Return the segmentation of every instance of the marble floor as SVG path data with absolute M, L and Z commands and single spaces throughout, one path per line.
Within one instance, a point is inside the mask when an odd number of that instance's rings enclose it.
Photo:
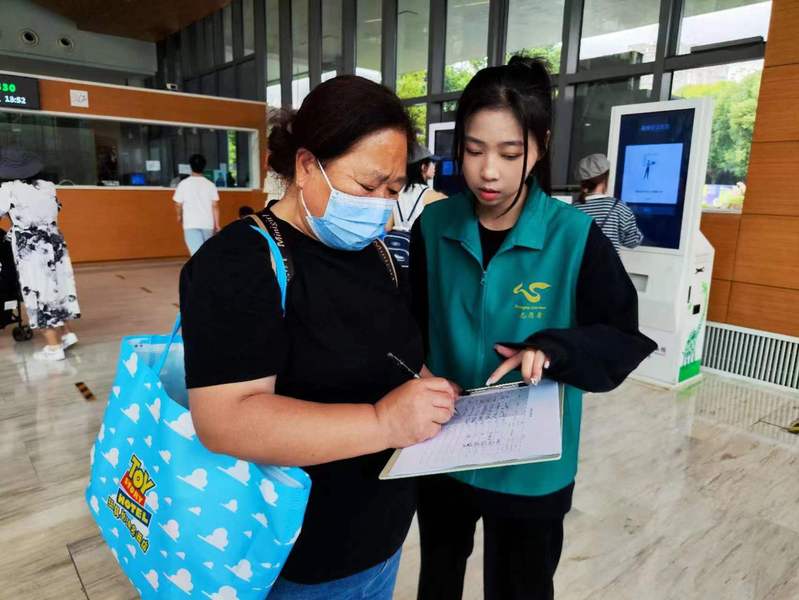
M 799 395 L 708 374 L 701 383 L 681 392 L 670 392 L 629 381 L 612 393 L 586 396 L 580 471 L 572 511 L 566 519 L 566 543 L 556 582 L 558 599 L 657 600 L 790 600 L 799 598 L 799 438 L 758 421 L 785 423 L 799 416 Z M 178 261 L 82 266 L 76 270 L 83 317 L 75 326 L 81 342 L 63 363 L 37 363 L 30 355 L 40 341 L 15 343 L 8 329 L 0 331 L 0 535 L 5 550 L 0 554 L 0 600 L 124 599 L 137 597 L 99 538 L 82 496 L 88 472 L 88 451 L 98 429 L 114 373 L 119 338 L 126 333 L 167 331 L 176 312 Z M 414 528 L 406 542 L 395 599 L 414 599 L 418 560 L 418 536 Z M 481 552 L 478 544 L 469 566 L 464 598 L 482 598 Z M 97 398 L 87 402 L 74 385 L 85 381 Z

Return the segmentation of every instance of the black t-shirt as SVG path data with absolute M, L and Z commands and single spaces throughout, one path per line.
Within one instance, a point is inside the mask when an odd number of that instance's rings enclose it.
M 493 257 L 498 251 L 511 229 L 499 230 L 491 230 L 485 227 L 482 223 L 478 222 L 479 233 L 481 245 L 484 271 Z
M 276 375 L 276 393 L 300 399 L 328 403 L 374 403 L 409 377 L 385 356 L 390 351 L 401 357 L 412 369 L 420 369 L 424 359 L 421 336 L 410 309 L 403 280 L 398 288 L 374 246 L 355 252 L 331 249 L 276 218 L 293 262 L 294 274 L 288 286 L 285 318 L 281 312 L 279 287 L 271 267 L 266 241 L 245 220 L 234 222 L 204 244 L 182 270 L 180 288 L 187 385 L 192 388 L 251 380 Z M 281 574 L 297 583 L 316 583 L 349 576 L 388 559 L 404 542 L 415 508 L 415 483 L 411 480 L 381 481 L 377 477 L 391 455 L 390 451 L 305 468 L 313 483 L 302 532 Z

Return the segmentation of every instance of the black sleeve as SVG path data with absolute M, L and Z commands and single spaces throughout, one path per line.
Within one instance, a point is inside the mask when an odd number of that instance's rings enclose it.
M 194 388 L 254 380 L 277 374 L 284 364 L 287 345 L 278 284 L 272 268 L 266 240 L 243 221 L 236 221 L 206 242 L 182 269 L 180 277 L 180 302 L 187 388 Z
M 658 346 L 638 330 L 638 302 L 637 293 L 613 246 L 596 224 L 591 224 L 578 279 L 576 294 L 576 327 L 564 329 L 546 329 L 531 336 L 522 344 L 509 344 L 513 347 L 533 347 L 543 351 L 550 359 L 550 367 L 546 372 L 546 376 L 589 392 L 605 392 L 617 387 Z
M 412 312 L 422 333 L 425 353 L 426 357 L 429 352 L 429 311 L 426 248 L 420 225 L 421 219 L 417 219 L 411 230 L 409 278 L 410 282 Z

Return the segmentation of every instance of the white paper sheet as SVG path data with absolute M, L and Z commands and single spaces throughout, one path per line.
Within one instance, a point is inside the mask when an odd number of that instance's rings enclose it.
M 456 405 L 458 414 L 432 439 L 396 452 L 381 475 L 381 479 L 387 479 L 512 464 L 559 459 L 561 454 L 561 396 L 558 384 L 544 380 L 539 385 L 508 389 L 492 390 L 462 397 Z

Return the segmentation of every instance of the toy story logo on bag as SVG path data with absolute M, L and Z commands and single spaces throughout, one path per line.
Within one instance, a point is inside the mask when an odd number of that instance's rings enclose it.
M 119 484 L 119 488 L 115 497 L 108 496 L 106 505 L 113 512 L 114 516 L 124 524 L 143 552 L 147 553 L 149 546 L 148 532 L 152 517 L 152 513 L 147 508 L 147 495 L 149 491 L 156 487 L 156 482 L 150 475 L 147 469 L 143 468 L 143 462 L 133 453 L 130 458 L 130 465 Z M 142 527 L 138 526 L 136 522 L 141 523 Z

